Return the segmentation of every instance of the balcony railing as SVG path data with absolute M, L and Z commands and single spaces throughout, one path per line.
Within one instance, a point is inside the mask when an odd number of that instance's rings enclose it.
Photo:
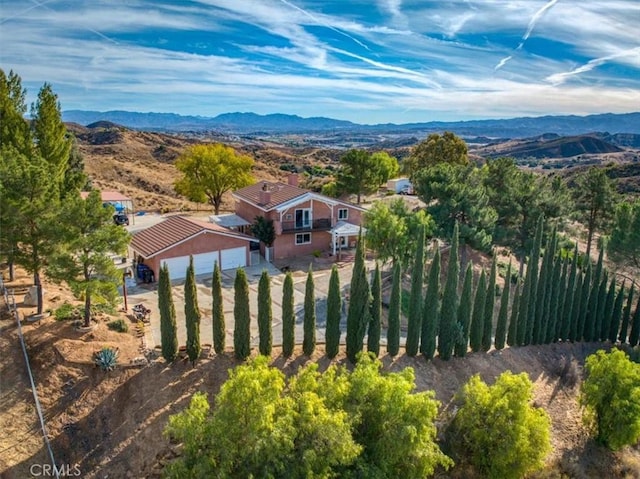
M 284 221 L 282 223 L 282 232 L 285 233 L 295 232 L 316 231 L 325 231 L 330 230 L 332 226 L 330 218 L 318 218 L 320 219 L 315 219 L 310 222 Z

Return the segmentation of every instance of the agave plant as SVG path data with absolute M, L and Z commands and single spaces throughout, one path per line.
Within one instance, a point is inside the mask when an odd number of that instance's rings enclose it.
M 95 354 L 94 362 L 98 366 L 104 371 L 112 371 L 115 367 L 117 363 L 118 353 L 118 349 L 108 348 L 110 347 L 105 347 Z

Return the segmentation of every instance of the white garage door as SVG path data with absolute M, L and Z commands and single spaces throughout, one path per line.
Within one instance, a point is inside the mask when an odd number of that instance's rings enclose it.
M 193 255 L 194 263 L 194 269 L 195 275 L 210 274 L 213 272 L 215 262 L 218 262 L 218 251 Z M 182 256 L 180 257 L 168 258 L 162 261 L 168 265 L 170 277 L 172 279 L 181 279 L 186 277 L 186 271 L 189 264 L 189 256 Z
M 221 250 L 221 269 L 224 270 L 247 266 L 246 265 L 246 247 L 240 247 L 238 248 L 234 248 L 223 250 Z

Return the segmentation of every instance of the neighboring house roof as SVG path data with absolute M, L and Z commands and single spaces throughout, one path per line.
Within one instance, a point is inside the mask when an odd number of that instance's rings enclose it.
M 132 199 L 118 192 L 106 191 L 101 191 L 101 197 L 102 201 L 108 201 L 106 202 L 117 201 L 132 201 Z M 83 199 L 87 198 L 90 192 L 83 191 L 79 193 Z
M 254 242 L 259 241 L 249 236 L 226 229 L 216 224 L 204 222 L 181 216 L 171 216 L 164 221 L 148 228 L 134 235 L 131 244 L 133 249 L 144 257 L 149 258 L 154 256 L 174 246 L 205 232 L 212 232 L 221 235 Z

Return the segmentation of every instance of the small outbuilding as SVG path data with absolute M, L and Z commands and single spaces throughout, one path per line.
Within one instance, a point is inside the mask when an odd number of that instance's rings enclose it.
M 163 221 L 135 234 L 130 245 L 134 259 L 139 264 L 144 264 L 153 272 L 153 276 L 157 279 L 162 265 L 167 263 L 171 279 L 181 279 L 186 277 L 186 271 L 189 264 L 189 257 L 193 255 L 195 275 L 212 274 L 215 263 L 219 263 L 222 270 L 244 267 L 251 264 L 251 250 L 260 246 L 257 239 L 228 229 L 213 223 L 200 221 L 182 216 L 172 216 Z

